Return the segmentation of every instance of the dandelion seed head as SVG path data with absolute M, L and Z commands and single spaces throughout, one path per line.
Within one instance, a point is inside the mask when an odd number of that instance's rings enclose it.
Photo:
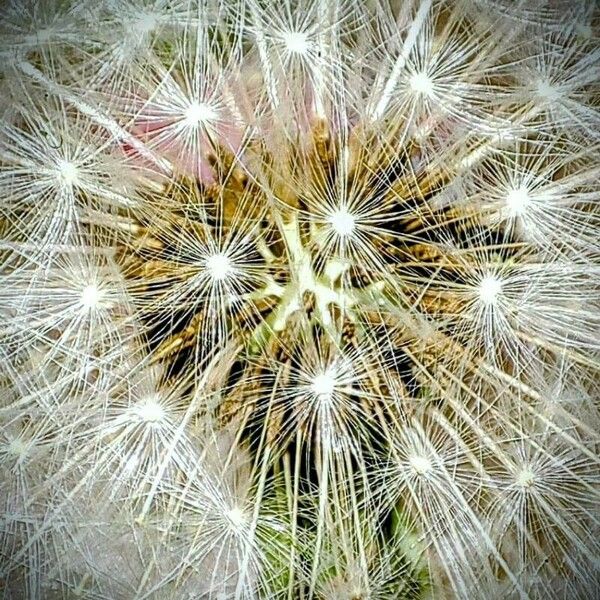
M 230 258 L 222 253 L 217 253 L 209 256 L 206 260 L 205 265 L 211 278 L 215 281 L 223 281 L 232 274 L 233 268 Z
M 341 237 L 349 236 L 354 232 L 356 224 L 355 217 L 345 208 L 340 208 L 333 213 L 329 218 L 329 222 L 336 233 Z
M 196 127 L 203 124 L 207 124 L 214 121 L 218 118 L 218 113 L 216 109 L 205 102 L 194 101 L 187 108 L 184 115 L 186 125 L 192 127 Z
M 67 552 L 51 575 L 70 574 L 57 586 L 114 598 L 129 587 L 142 596 L 275 597 L 279 594 L 350 598 L 444 595 L 499 597 L 573 597 L 555 590 L 548 574 L 584 579 L 600 547 L 592 534 L 597 434 L 597 307 L 594 284 L 598 252 L 598 115 L 594 82 L 596 14 L 586 8 L 571 15 L 540 2 L 507 11 L 508 2 L 480 2 L 495 9 L 483 19 L 460 2 L 201 2 L 111 2 L 93 14 L 61 4 L 58 17 L 43 7 L 11 35 L 0 149 L 4 162 L 2 240 L 9 281 L 0 308 L 8 316 L 0 380 L 9 420 L 17 429 L 0 442 L 5 469 L 36 457 L 34 497 L 17 481 L 6 506 L 29 521 L 8 534 L 23 540 L 11 559 L 9 593 L 55 560 L 54 536 L 76 540 L 85 562 Z M 130 571 L 114 584 L 105 565 L 126 554 L 141 562 L 154 550 L 155 529 L 169 539 L 155 562 L 167 568 Z M 114 531 L 103 560 L 88 539 L 115 514 L 145 526 Z M 549 378 L 570 393 L 573 383 L 582 386 L 581 398 L 546 397 Z M 105 489 L 108 502 L 87 502 L 91 490 Z M 535 519 L 523 518 L 524 503 L 535 509 Z M 215 436 L 215 452 L 204 443 L 209 432 Z M 534 583 L 522 566 L 541 572 Z
M 479 282 L 478 289 L 478 296 L 480 301 L 486 306 L 493 306 L 497 304 L 499 296 L 502 290 L 502 283 L 501 279 L 494 275 L 488 274 Z

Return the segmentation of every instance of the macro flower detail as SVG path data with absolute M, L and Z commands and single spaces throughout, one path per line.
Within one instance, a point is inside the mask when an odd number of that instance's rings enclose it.
M 0 16 L 0 316 L 0 590 L 4 599 L 266 600 L 591 599 L 600 595 L 600 393 L 599 12 L 595 2 L 475 0 L 305 0 L 274 3 L 261 0 L 11 0 Z

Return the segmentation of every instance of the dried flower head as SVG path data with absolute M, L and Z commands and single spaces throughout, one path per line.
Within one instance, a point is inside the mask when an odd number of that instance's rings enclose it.
M 414 0 L 310 0 L 271 2 L 260 0 L 11 0 L 0 17 L 0 316 L 0 499 L 0 576 L 4 598 L 191 599 L 548 599 L 597 597 L 600 589 L 599 287 L 600 14 L 594 1 Z

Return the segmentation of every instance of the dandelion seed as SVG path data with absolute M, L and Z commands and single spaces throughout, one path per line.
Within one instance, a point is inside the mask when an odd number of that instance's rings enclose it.
M 238 507 L 234 507 L 227 512 L 226 515 L 228 519 L 231 523 L 234 529 L 238 530 L 242 528 L 246 523 L 246 517 L 243 511 Z
M 150 425 L 158 427 L 164 420 L 166 416 L 165 410 L 161 404 L 159 398 L 155 396 L 150 397 L 142 400 L 135 406 L 134 411 L 137 417 L 144 422 Z
M 215 281 L 222 281 L 231 276 L 234 271 L 232 263 L 229 257 L 224 254 L 219 254 L 210 255 L 206 260 L 206 266 L 211 278 Z
M 26 457 L 28 453 L 29 447 L 21 438 L 13 438 L 5 447 L 7 453 L 21 461 Z
M 145 12 L 132 20 L 132 27 L 136 33 L 142 34 L 146 34 L 150 33 L 155 30 L 159 22 L 159 16 L 156 14 L 148 12 Z
M 519 471 L 516 476 L 516 484 L 520 487 L 524 489 L 530 488 L 534 485 L 536 480 L 536 476 L 533 470 L 529 467 L 525 467 Z
M 315 377 L 312 383 L 311 388 L 312 392 L 321 400 L 326 401 L 330 400 L 336 388 L 337 382 L 335 377 L 328 373 L 323 373 Z
M 63 182 L 68 186 L 70 186 L 77 183 L 79 175 L 79 171 L 76 165 L 71 162 L 67 161 L 62 161 L 58 167 L 58 173 L 59 179 Z
M 332 227 L 339 236 L 343 237 L 350 236 L 354 231 L 356 223 L 355 217 L 345 208 L 340 208 L 328 218 Z
M 494 275 L 486 275 L 480 282 L 478 286 L 478 295 L 481 302 L 486 306 L 493 306 L 497 304 L 499 296 L 502 290 L 503 284 L 501 279 Z
M 543 79 L 539 81 L 536 85 L 536 92 L 540 98 L 550 102 L 554 102 L 558 101 L 561 97 L 561 93 L 559 89 L 548 80 Z
M 281 34 L 282 40 L 285 45 L 286 49 L 290 52 L 298 54 L 305 54 L 311 49 L 311 44 L 306 33 L 300 32 L 287 32 Z
M 218 113 L 213 107 L 206 103 L 194 101 L 186 110 L 185 113 L 185 123 L 192 128 L 200 125 L 205 125 L 214 121 L 218 118 Z
M 409 79 L 409 83 L 411 88 L 414 92 L 428 96 L 432 96 L 434 89 L 434 85 L 432 79 L 424 72 L 413 74 Z
M 409 459 L 409 463 L 411 467 L 416 474 L 421 476 L 425 476 L 432 469 L 432 465 L 431 461 L 428 457 L 424 456 L 416 455 L 412 455 Z
M 96 308 L 99 304 L 103 296 L 102 291 L 94 284 L 87 285 L 82 291 L 80 298 L 80 302 L 84 309 L 90 310 Z
M 527 208 L 530 202 L 529 194 L 527 188 L 522 186 L 515 189 L 510 190 L 506 197 L 506 204 L 511 216 L 520 216 Z

